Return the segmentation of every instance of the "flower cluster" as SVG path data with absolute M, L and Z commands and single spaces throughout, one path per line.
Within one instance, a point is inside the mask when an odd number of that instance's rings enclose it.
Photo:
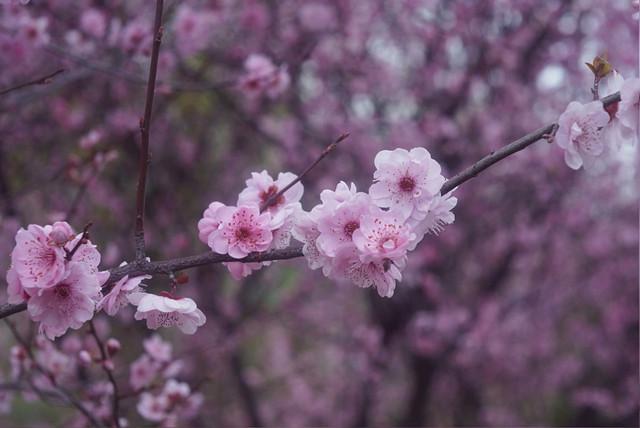
M 27 302 L 27 308 L 32 320 L 40 322 L 40 330 L 51 339 L 62 335 L 70 328 L 77 329 L 93 317 L 97 303 L 101 296 L 100 287 L 108 278 L 108 272 L 99 272 L 100 254 L 92 243 L 81 234 L 76 235 L 69 224 L 65 222 L 57 222 L 52 225 L 41 226 L 29 225 L 27 229 L 20 229 L 16 235 L 16 245 L 11 254 L 11 267 L 7 273 L 8 299 L 11 304 Z
M 354 184 L 339 183 L 334 191 L 326 190 L 321 193 L 321 203 L 308 212 L 301 213 L 294 228 L 294 237 L 304 243 L 303 251 L 311 269 L 321 268 L 326 276 L 338 280 L 346 279 L 361 287 L 375 287 L 381 297 L 392 297 L 397 281 L 401 280 L 401 271 L 406 263 L 407 253 L 415 248 L 427 232 L 438 233 L 443 225 L 452 223 L 455 217 L 451 211 L 458 200 L 449 194 L 441 195 L 440 190 L 445 181 L 439 165 L 424 148 L 415 148 L 410 151 L 404 149 L 384 150 L 378 153 L 375 159 L 376 170 L 374 176 L 374 182 L 368 193 L 358 192 Z
M 268 57 L 260 54 L 251 54 L 244 62 L 245 73 L 239 80 L 239 87 L 248 97 L 255 98 L 265 94 L 272 99 L 277 97 L 287 90 L 290 84 L 290 77 L 286 66 L 276 67 Z
M 593 101 L 584 105 L 575 101 L 570 103 L 557 122 L 559 126 L 555 139 L 558 146 L 564 150 L 565 163 L 571 168 L 577 170 L 583 166 L 588 169 L 592 167 L 597 158 L 601 157 L 610 147 L 618 147 L 625 143 L 633 143 L 637 142 L 640 98 L 640 79 L 636 78 L 625 80 L 617 72 L 613 72 L 607 78 L 606 92 L 611 93 L 620 91 L 621 101 L 612 105 L 605 109 L 601 101 Z
M 192 392 L 188 384 L 176 381 L 175 377 L 179 375 L 182 368 L 182 361 L 172 359 L 172 348 L 170 343 L 164 341 L 156 334 L 143 342 L 145 352 L 130 365 L 130 383 L 134 391 L 146 391 L 141 393 L 137 408 L 141 416 L 150 421 L 159 422 L 164 426 L 174 426 L 177 420 L 185 420 L 195 416 L 203 400 L 203 394 Z M 155 389 L 160 391 L 156 394 L 149 392 Z
M 300 200 L 304 190 L 303 185 L 298 182 L 281 195 L 277 194 L 298 177 L 290 172 L 280 173 L 275 181 L 265 170 L 260 173 L 254 173 L 246 182 L 247 187 L 239 194 L 237 206 L 227 206 L 219 202 L 212 202 L 204 212 L 203 217 L 198 223 L 199 239 L 218 254 L 227 254 L 235 259 L 241 259 L 254 252 L 285 248 L 289 245 L 295 218 L 301 210 Z M 229 262 L 225 264 L 235 279 L 240 279 L 270 262 L 253 263 Z

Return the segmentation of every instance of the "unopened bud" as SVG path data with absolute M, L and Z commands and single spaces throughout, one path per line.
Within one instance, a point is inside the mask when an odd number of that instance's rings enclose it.
M 120 343 L 117 339 L 113 338 L 109 338 L 106 343 L 106 349 L 109 356 L 113 356 L 119 352 L 121 348 L 121 344 Z
M 88 364 L 92 363 L 93 360 L 89 352 L 85 350 L 81 350 L 78 355 L 79 360 L 85 364 Z
M 102 364 L 104 368 L 110 371 L 113 371 L 114 369 L 114 364 L 112 360 L 110 359 L 108 359 L 104 361 L 103 360 Z
M 52 242 L 57 246 L 64 246 L 73 236 L 73 232 L 70 227 L 68 223 L 64 222 L 55 222 L 49 235 Z

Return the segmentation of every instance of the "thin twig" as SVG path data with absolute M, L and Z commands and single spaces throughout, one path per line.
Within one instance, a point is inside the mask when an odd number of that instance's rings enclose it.
M 262 212 L 264 211 L 276 202 L 283 194 L 300 181 L 321 161 L 339 145 L 343 141 L 349 137 L 350 133 L 345 133 L 338 137 L 335 141 L 325 148 L 318 158 L 312 163 L 295 179 L 276 193 L 268 197 L 268 199 L 261 205 L 260 210 Z
M 156 0 L 156 6 L 154 28 L 154 37 L 147 85 L 144 115 L 140 123 L 141 141 L 138 184 L 137 188 L 136 205 L 136 218 L 134 235 L 136 250 L 136 261 L 141 262 L 145 259 L 144 215 L 145 205 L 146 181 L 149 162 L 149 140 L 151 116 L 152 112 L 156 80 L 160 46 L 163 32 L 162 24 L 163 0 Z
M 94 338 L 97 345 L 100 351 L 101 359 L 101 365 L 109 380 L 113 388 L 112 407 L 112 415 L 113 423 L 116 428 L 120 428 L 119 407 L 119 403 L 118 386 L 112 371 L 105 364 L 109 357 L 104 345 L 97 332 L 92 319 L 89 323 L 89 329 L 91 334 Z
M 110 277 L 103 287 L 107 289 L 114 283 L 126 275 L 133 277 L 148 274 L 162 274 L 167 275 L 173 272 L 195 267 L 226 262 L 259 262 L 292 259 L 303 256 L 301 244 L 295 244 L 290 247 L 279 250 L 274 250 L 262 253 L 254 253 L 242 259 L 235 259 L 226 254 L 222 255 L 210 251 L 197 255 L 160 261 L 143 263 L 131 263 L 110 269 Z M 540 140 L 554 130 L 557 124 L 550 124 L 535 131 L 519 139 L 488 155 L 445 182 L 441 190 L 443 194 L 447 193 L 476 176 L 496 163 Z M 0 319 L 25 310 L 27 306 L 25 303 L 15 305 L 7 304 L 0 306 Z M 618 92 L 602 99 L 602 104 L 606 106 L 620 101 L 620 93 Z
M 64 72 L 64 69 L 59 69 L 45 76 L 28 81 L 5 89 L 0 91 L 0 96 L 3 96 L 9 93 L 29 86 L 36 85 L 42 85 L 50 83 L 55 76 Z
M 66 257 L 64 258 L 68 261 L 71 261 L 73 257 L 81 245 L 85 244 L 89 236 L 89 229 L 92 225 L 92 222 L 90 222 L 85 225 L 82 234 L 80 238 L 71 250 L 66 250 L 66 247 L 65 249 L 66 253 Z
M 54 375 L 40 364 L 35 357 L 29 343 L 24 340 L 13 323 L 8 320 L 4 320 L 16 340 L 25 350 L 35 368 L 48 378 L 57 394 L 70 404 L 77 408 L 88 420 L 94 427 L 102 427 L 103 425 L 83 404 L 57 382 Z M 38 389 L 36 389 L 35 385 L 31 385 L 38 394 L 42 392 Z

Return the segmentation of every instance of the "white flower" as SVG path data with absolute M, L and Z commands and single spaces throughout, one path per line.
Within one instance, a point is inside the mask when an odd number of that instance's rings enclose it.
M 181 297 L 174 297 L 166 293 L 160 295 L 139 292 L 132 293 L 127 297 L 133 305 L 137 306 L 137 310 L 134 316 L 136 320 L 146 319 L 147 327 L 154 330 L 160 327 L 178 326 L 181 331 L 186 334 L 194 334 L 198 327 L 202 326 L 206 321 L 205 315 L 197 308 L 196 304 L 192 299 Z

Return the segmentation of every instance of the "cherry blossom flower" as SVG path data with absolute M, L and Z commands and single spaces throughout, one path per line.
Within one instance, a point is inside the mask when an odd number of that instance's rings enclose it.
M 29 225 L 26 230 L 21 228 L 16 235 L 16 245 L 11 255 L 12 267 L 26 290 L 33 289 L 45 289 L 55 286 L 65 274 L 65 250 L 49 238 L 48 230 L 38 225 Z M 33 290 L 27 291 L 29 295 L 37 293 Z
M 300 212 L 296 218 L 295 225 L 293 229 L 293 237 L 303 244 L 302 252 L 308 264 L 310 269 L 314 270 L 322 267 L 324 272 L 326 269 L 325 275 L 329 274 L 331 263 L 331 259 L 322 252 L 320 250 L 317 245 L 317 239 L 320 234 L 317 223 L 311 215 L 307 212 Z
M 437 161 L 432 159 L 428 151 L 421 147 L 408 151 L 404 149 L 384 150 L 377 154 L 374 161 L 376 168 L 374 175 L 374 183 L 368 191 L 372 199 L 379 207 L 386 208 L 395 207 L 407 218 L 413 217 L 418 220 L 424 218 L 428 204 L 433 197 L 438 194 L 445 180 L 441 173 L 441 168 Z
M 455 216 L 452 211 L 457 204 L 457 198 L 452 195 L 452 191 L 444 195 L 438 195 L 430 202 L 426 217 L 417 224 L 414 230 L 419 238 L 413 242 L 418 243 L 426 233 L 438 234 L 444 229 L 444 225 L 451 224 L 455 221 Z M 413 250 L 413 248 L 408 249 Z
M 155 395 L 145 392 L 140 395 L 140 399 L 136 407 L 140 415 L 146 419 L 155 422 L 160 422 L 167 418 L 167 410 L 169 406 L 169 399 L 164 395 Z
M 217 214 L 220 215 L 221 222 L 218 229 L 209 235 L 208 244 L 213 251 L 220 254 L 229 254 L 231 257 L 239 259 L 244 257 L 253 252 L 259 252 L 267 250 L 273 239 L 271 217 L 267 212 L 260 214 L 258 207 L 248 206 L 242 206 L 238 207 L 223 207 L 218 209 Z
M 256 97 L 265 93 L 271 98 L 275 98 L 284 92 L 289 87 L 290 79 L 286 66 L 276 67 L 268 57 L 260 54 L 252 54 L 247 57 L 244 65 L 246 73 L 239 79 L 239 86 L 244 93 L 251 97 Z
M 212 30 L 217 23 L 218 17 L 214 13 L 209 10 L 195 10 L 185 4 L 181 4 L 177 9 L 173 24 L 173 28 L 177 41 L 177 46 L 181 53 L 186 56 L 192 55 L 205 48 L 210 41 Z
M 381 260 L 370 259 L 362 260 L 357 250 L 353 248 L 344 247 L 338 253 L 335 259 L 336 261 L 332 275 L 335 279 L 346 278 L 359 287 L 366 288 L 373 286 L 381 297 L 392 297 L 394 293 L 396 282 L 402 279 L 401 270 L 406 265 L 406 258 L 404 257 L 395 260 L 387 259 L 379 259 Z
M 172 347 L 170 343 L 165 341 L 157 334 L 153 334 L 150 338 L 144 340 L 143 343 L 144 350 L 155 360 L 160 362 L 167 363 L 171 360 L 172 351 Z
M 238 201 L 238 205 L 254 206 L 259 207 L 267 201 L 270 197 L 274 196 L 282 189 L 295 180 L 297 176 L 290 172 L 280 172 L 276 181 L 264 170 L 259 173 L 252 173 L 251 178 L 246 181 L 247 187 L 239 194 Z M 301 208 L 299 202 L 304 192 L 304 188 L 302 184 L 298 182 L 283 194 L 266 209 L 274 216 L 282 212 L 288 215 Z
M 93 8 L 89 8 L 83 12 L 80 21 L 80 27 L 85 33 L 89 34 L 94 37 L 100 39 L 105 36 L 107 28 L 107 22 L 105 14 L 101 11 L 97 9 Z
M 583 166 L 588 168 L 593 164 L 594 160 L 604 152 L 605 147 L 602 140 L 602 130 L 609 121 L 609 114 L 603 109 L 601 101 L 594 101 L 584 105 L 575 101 L 570 103 L 565 111 L 558 120 L 559 127 L 555 137 L 555 141 L 559 147 L 563 149 L 565 162 L 570 168 L 576 170 Z
M 337 204 L 333 209 L 325 210 L 324 214 L 318 216 L 317 222 L 317 226 L 319 233 L 317 240 L 318 247 L 329 257 L 335 257 L 336 253 L 342 246 L 349 245 L 353 245 L 353 234 L 360 228 L 361 218 L 371 210 L 372 206 L 372 202 L 368 194 L 359 192 L 350 199 L 344 202 Z
M 136 391 L 138 391 L 150 385 L 159 372 L 161 365 L 148 354 L 143 354 L 130 365 L 130 374 L 129 381 L 132 388 Z
M 229 271 L 232 277 L 236 280 L 240 280 L 248 276 L 253 272 L 262 268 L 266 264 L 260 263 L 252 263 L 234 262 L 222 263 Z
M 49 22 L 47 17 L 34 18 L 26 15 L 20 19 L 20 35 L 21 39 L 27 41 L 35 46 L 40 46 L 48 44 L 50 40 L 50 36 L 47 30 L 48 30 Z
M 199 220 L 198 225 L 199 234 L 199 238 L 203 243 L 207 244 L 210 236 L 212 232 L 216 231 L 219 227 L 222 221 L 218 212 L 219 209 L 225 207 L 225 205 L 219 202 L 212 202 L 204 212 L 203 214 L 203 218 Z
M 387 211 L 383 211 L 376 207 L 375 210 L 371 210 L 367 215 L 363 216 L 358 229 L 353 232 L 353 241 L 360 252 L 363 260 L 373 260 L 396 259 L 404 256 L 416 238 L 416 236 L 405 223 L 400 214 L 396 210 Z
M 173 426 L 179 420 L 189 419 L 195 416 L 203 401 L 203 395 L 198 393 L 193 394 L 188 384 L 169 379 L 164 386 L 162 391 L 157 396 L 150 393 L 143 393 L 137 406 L 137 409 L 141 416 L 148 420 L 159 422 L 166 422 L 164 424 Z
M 127 296 L 132 293 L 141 291 L 141 283 L 146 279 L 150 279 L 151 275 L 144 275 L 131 278 L 127 275 L 126 275 L 115 283 L 111 291 L 100 300 L 97 306 L 97 310 L 104 310 L 108 315 L 113 316 L 123 307 L 130 303 L 127 298 Z
M 100 285 L 98 279 L 82 264 L 74 262 L 68 264 L 67 269 L 58 283 L 51 287 L 41 290 L 29 299 L 27 308 L 32 320 L 40 322 L 40 331 L 52 340 L 66 332 L 68 328 L 78 329 L 87 321 L 92 318 L 95 310 L 96 303 L 100 296 Z
M 194 334 L 198 327 L 202 326 L 206 321 L 206 317 L 197 307 L 195 302 L 189 298 L 171 296 L 167 292 L 162 295 L 158 295 L 140 292 L 128 294 L 128 300 L 138 308 L 134 316 L 135 320 L 146 320 L 147 327 L 154 330 L 160 327 L 164 327 L 177 326 L 184 334 Z

